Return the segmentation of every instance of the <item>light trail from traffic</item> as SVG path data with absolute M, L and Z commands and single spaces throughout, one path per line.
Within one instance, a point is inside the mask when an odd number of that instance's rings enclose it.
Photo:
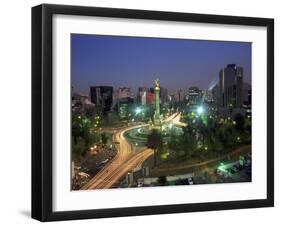
M 141 124 L 143 125 L 138 125 L 125 128 L 118 131 L 113 135 L 113 139 L 117 152 L 116 156 L 96 175 L 85 185 L 80 190 L 101 189 L 110 188 L 120 180 L 125 174 L 142 165 L 146 159 L 153 155 L 154 151 L 151 149 L 145 149 L 137 153 L 133 153 L 132 146 L 126 139 L 124 136 L 124 133 L 130 130 L 148 126 L 148 124 Z M 169 117 L 162 122 L 168 123 L 171 121 L 177 123 L 179 122 L 180 113 L 174 113 Z

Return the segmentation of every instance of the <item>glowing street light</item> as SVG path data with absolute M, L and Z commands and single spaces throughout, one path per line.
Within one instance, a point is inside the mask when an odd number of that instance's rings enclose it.
M 201 115 L 204 111 L 204 110 L 203 106 L 199 106 L 197 109 L 198 116 L 199 115 Z
M 227 168 L 224 164 L 225 163 L 220 163 L 220 167 L 219 165 L 218 170 L 222 171 L 220 172 L 228 173 Z
M 142 111 L 143 110 L 139 107 L 138 106 L 135 110 L 136 115 L 140 114 Z

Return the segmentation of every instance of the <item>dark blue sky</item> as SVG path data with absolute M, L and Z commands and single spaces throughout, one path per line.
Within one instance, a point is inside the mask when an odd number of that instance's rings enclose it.
M 154 79 L 159 78 L 161 86 L 168 88 L 169 91 L 175 91 L 181 88 L 185 89 L 191 86 L 197 86 L 202 89 L 206 89 L 218 79 L 220 69 L 231 63 L 244 67 L 244 81 L 250 83 L 251 81 L 251 43 L 239 42 L 206 41 L 198 40 L 165 39 L 153 38 L 131 37 L 71 34 L 71 58 L 72 85 L 75 91 L 85 94 L 89 94 L 89 86 L 105 85 L 109 85 L 114 87 L 127 86 L 135 89 L 140 86 L 152 87 Z

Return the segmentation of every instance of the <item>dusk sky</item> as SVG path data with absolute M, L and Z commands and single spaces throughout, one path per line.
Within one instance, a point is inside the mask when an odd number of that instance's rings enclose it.
M 166 88 L 171 92 L 181 89 L 186 89 L 191 86 L 197 86 L 202 89 L 206 89 L 217 81 L 219 77 L 219 70 L 229 64 L 235 64 L 244 68 L 244 82 L 251 83 L 251 43 L 239 42 L 206 41 L 198 40 L 165 39 L 153 38 L 131 37 L 71 34 L 71 62 L 72 84 L 74 91 L 88 95 L 90 86 L 108 85 L 117 88 L 123 86 L 131 87 L 135 91 L 137 87 L 143 86 L 152 87 L 156 78 L 160 78 L 160 85 Z

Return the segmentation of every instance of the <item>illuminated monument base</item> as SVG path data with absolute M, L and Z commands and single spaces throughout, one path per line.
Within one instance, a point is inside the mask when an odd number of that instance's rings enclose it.
M 151 135 L 151 130 L 155 129 L 159 131 L 161 134 L 164 141 L 167 142 L 170 140 L 171 136 L 171 132 L 173 132 L 173 135 L 182 136 L 183 134 L 183 130 L 179 127 L 175 125 L 173 126 L 167 126 L 167 124 L 163 119 L 161 114 L 160 113 L 160 103 L 159 96 L 160 90 L 159 81 L 158 78 L 155 82 L 155 112 L 153 118 L 153 120 L 148 122 L 149 126 L 145 126 L 140 128 L 135 128 L 128 131 L 125 134 L 126 139 L 128 139 L 132 144 L 136 144 L 145 146 L 147 143 L 147 138 L 150 133 Z
M 128 140 L 134 144 L 143 145 L 144 147 L 147 143 L 147 138 L 150 133 L 151 135 L 151 130 L 155 129 L 159 131 L 161 134 L 164 141 L 167 142 L 170 140 L 172 131 L 174 135 L 181 136 L 183 135 L 183 130 L 179 127 L 175 125 L 173 126 L 167 126 L 167 122 L 164 121 L 161 114 L 160 113 L 160 97 L 159 99 L 160 90 L 159 79 L 155 80 L 155 110 L 154 114 L 153 119 L 148 122 L 149 126 L 144 126 L 146 127 L 132 129 L 126 132 L 125 136 Z

